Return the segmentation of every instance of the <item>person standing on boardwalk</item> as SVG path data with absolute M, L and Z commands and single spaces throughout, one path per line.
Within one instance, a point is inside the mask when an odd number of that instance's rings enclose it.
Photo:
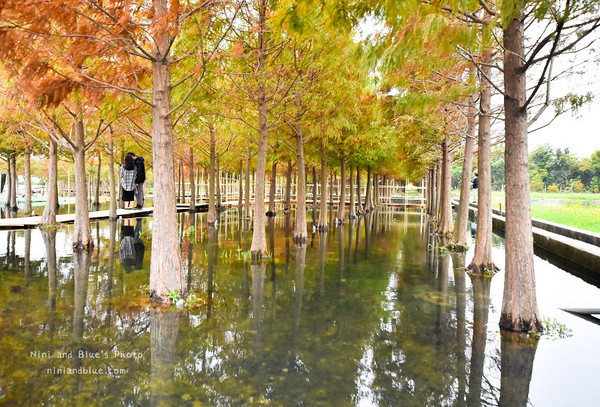
M 144 159 L 142 156 L 137 156 L 132 153 L 130 153 L 134 158 L 137 173 L 135 181 L 136 188 L 135 192 L 135 196 L 137 203 L 136 209 L 142 209 L 144 202 L 144 197 L 143 186 L 145 182 L 146 178 Z
M 121 179 L 120 183 L 122 188 L 122 199 L 124 203 L 125 208 L 133 208 L 133 204 L 135 197 L 135 191 L 136 187 L 135 183 L 137 174 L 136 167 L 133 154 L 128 153 L 125 158 L 125 161 L 120 168 L 119 174 Z
M 473 186 L 473 192 L 474 202 L 477 203 L 478 201 L 478 174 L 477 172 L 473 175 L 475 175 L 472 186 Z

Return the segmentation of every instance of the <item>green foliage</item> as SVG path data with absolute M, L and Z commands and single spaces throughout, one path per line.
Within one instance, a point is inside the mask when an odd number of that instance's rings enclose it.
M 559 322 L 555 319 L 545 318 L 542 323 L 544 330 L 542 333 L 538 332 L 534 333 L 537 338 L 542 337 L 554 340 L 559 339 L 563 339 L 568 338 L 573 336 L 572 330 L 565 325 Z
M 197 296 L 193 293 L 189 293 L 184 302 L 185 307 L 189 308 L 196 307 L 202 304 L 203 300 L 199 297 Z
M 184 231 L 185 238 L 191 242 L 194 243 L 197 241 L 196 236 L 197 230 L 194 226 L 190 226 L 189 228 Z
M 175 290 L 171 290 L 167 295 L 167 299 L 171 300 L 174 304 L 175 303 L 179 300 L 181 296 L 180 292 L 179 292 Z

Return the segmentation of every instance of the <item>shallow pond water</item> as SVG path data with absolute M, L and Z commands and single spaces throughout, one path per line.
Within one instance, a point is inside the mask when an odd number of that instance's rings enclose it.
M 90 253 L 72 255 L 69 225 L 52 234 L 33 230 L 0 233 L 0 405 L 50 405 L 363 406 L 532 405 L 537 406 L 596 405 L 600 326 L 560 310 L 564 307 L 599 307 L 600 289 L 536 256 L 535 264 L 540 312 L 552 320 L 552 334 L 537 341 L 518 335 L 500 335 L 498 324 L 504 274 L 500 272 L 490 280 L 473 280 L 460 269 L 469 262 L 472 252 L 457 256 L 437 248 L 424 214 L 383 211 L 313 236 L 304 248 L 295 248 L 290 238 L 292 225 L 282 215 L 269 222 L 268 240 L 271 257 L 261 264 L 251 264 L 245 255 L 252 239 L 236 209 L 221 213 L 217 236 L 206 234 L 206 214 L 180 214 L 181 250 L 187 289 L 198 301 L 182 310 L 154 308 L 147 300 L 152 218 L 122 220 L 115 224 L 100 222 L 92 225 L 96 246 Z M 503 270 L 503 240 L 495 235 L 493 256 L 496 263 Z M 558 332 L 563 326 L 572 331 L 569 337 Z

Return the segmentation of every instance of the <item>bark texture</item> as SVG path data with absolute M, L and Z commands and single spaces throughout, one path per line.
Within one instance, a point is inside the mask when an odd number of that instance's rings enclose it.
M 251 148 L 249 145 L 246 160 L 245 184 L 244 201 L 244 215 L 246 218 L 250 218 L 250 166 L 251 152 Z
M 340 223 L 343 223 L 345 219 L 345 203 L 346 195 L 345 191 L 346 187 L 346 164 L 347 160 L 343 158 L 341 161 L 341 186 L 339 196 L 339 201 L 337 218 Z
M 210 156 L 209 179 L 208 206 L 207 222 L 209 227 L 214 227 L 217 218 L 216 211 L 215 193 L 216 187 L 216 148 L 215 131 L 214 127 L 211 123 L 209 126 L 210 142 Z
M 524 17 L 521 16 L 512 20 L 504 32 L 504 45 L 507 50 L 504 55 L 505 109 L 506 146 L 505 151 L 506 175 L 506 267 L 503 299 L 500 323 L 501 329 L 511 331 L 543 331 L 537 306 L 533 257 L 534 257 L 530 205 L 529 162 L 527 142 L 526 73 L 522 68 L 524 55 Z
M 24 173 L 25 193 L 24 212 L 28 215 L 32 213 L 32 200 L 31 177 L 31 165 L 30 167 L 31 149 L 28 143 L 25 148 L 24 161 Z
M 255 206 L 253 224 L 253 232 L 251 248 L 251 254 L 253 258 L 259 258 L 267 256 L 267 248 L 265 228 L 265 172 L 268 143 L 268 136 L 267 119 L 268 109 L 265 91 L 264 77 L 263 76 L 257 90 L 257 99 L 259 119 L 259 136 L 256 177 L 255 182 Z M 258 49 L 258 62 L 257 73 L 261 78 L 264 74 L 266 53 L 265 34 L 266 12 L 266 0 L 261 0 L 259 8 Z
M 448 136 L 446 135 L 442 144 L 442 163 L 441 180 L 440 203 L 440 215 L 436 232 L 441 235 L 446 236 L 452 233 L 453 229 L 451 195 L 451 163 L 450 150 Z
M 108 171 L 109 179 L 110 199 L 109 216 L 109 220 L 113 222 L 117 220 L 117 192 L 115 176 L 114 169 L 114 143 L 112 137 L 112 129 L 109 144 L 109 149 L 108 156 L 109 154 Z
M 95 209 L 98 209 L 100 204 L 99 199 L 100 195 L 101 175 L 101 164 L 102 160 L 101 159 L 102 157 L 100 153 L 98 153 L 98 160 L 97 175 L 95 189 L 95 194 L 94 201 L 93 205 Z
M 304 243 L 308 241 L 307 226 L 306 203 L 306 179 L 304 159 L 304 149 L 303 130 L 300 120 L 302 116 L 301 97 L 300 93 L 295 94 L 296 116 L 295 124 L 296 144 L 296 155 L 297 161 L 296 163 L 298 171 L 297 176 L 297 198 L 295 224 L 293 235 L 293 241 L 296 243 Z
M 171 104 L 170 58 L 169 50 L 170 35 L 166 32 L 155 36 L 155 45 L 152 65 L 153 75 L 152 137 L 154 177 L 154 207 L 153 236 L 151 248 L 150 287 L 150 295 L 152 299 L 165 303 L 167 294 L 172 290 L 183 292 L 182 270 L 177 223 L 177 215 L 175 201 L 173 128 L 170 114 Z M 153 0 L 155 19 L 165 18 L 168 12 L 168 2 L 164 0 Z
M 349 217 L 351 220 L 356 218 L 355 196 L 354 186 L 353 181 L 353 167 L 351 166 L 350 165 L 349 180 L 350 201 L 349 204 L 350 205 L 349 212 Z
M 489 65 L 485 65 L 480 68 L 485 76 L 481 78 L 480 107 L 478 133 L 478 177 L 479 181 L 477 205 L 477 235 L 474 256 L 471 263 L 468 268 L 471 273 L 481 274 L 495 272 L 498 268 L 493 264 L 492 257 L 492 233 L 491 179 L 490 129 L 491 125 L 491 85 L 486 79 L 491 73 L 491 69 Z M 491 64 L 492 60 L 492 55 L 490 50 L 484 52 L 483 59 L 487 64 Z
M 276 186 L 277 178 L 277 161 L 274 161 L 272 165 L 271 176 L 271 180 L 269 194 L 269 209 L 267 213 L 268 216 L 276 216 L 275 203 Z
M 12 170 L 10 173 L 10 197 L 9 201 L 11 210 L 16 212 L 18 209 L 16 196 L 17 188 L 17 178 L 16 159 L 16 155 L 12 154 L 9 159 L 10 163 L 10 166 Z
M 467 245 L 468 227 L 468 220 L 473 160 L 475 137 L 475 118 L 477 109 L 475 104 L 477 98 L 477 94 L 472 94 L 469 99 L 469 103 L 467 123 L 467 135 L 465 140 L 464 155 L 462 171 L 461 188 L 459 201 L 454 228 L 454 232 L 451 241 L 459 251 L 466 250 Z
M 367 169 L 366 191 L 365 196 L 365 204 L 364 209 L 365 213 L 369 213 L 373 210 L 372 191 L 371 167 L 372 166 L 368 166 Z
M 196 208 L 196 195 L 195 174 L 194 169 L 195 171 L 195 165 L 194 161 L 195 159 L 193 150 L 190 146 L 189 155 L 189 168 L 190 190 L 190 206 L 189 208 L 190 212 L 195 212 Z
M 291 209 L 291 199 L 292 177 L 292 164 L 291 159 L 288 163 L 286 175 L 285 201 L 284 205 L 284 209 L 287 213 L 292 210 Z
M 50 226 L 54 226 L 57 224 L 56 219 L 57 197 L 57 143 L 51 138 L 49 142 L 48 165 L 48 179 L 46 199 L 46 203 L 43 214 L 42 213 L 41 225 Z
M 73 245 L 77 250 L 93 247 L 94 244 L 92 239 L 89 216 L 88 201 L 88 193 L 85 170 L 85 135 L 83 122 L 79 118 L 74 125 L 74 143 L 72 152 L 74 160 L 75 182 L 76 201 L 75 206 L 74 231 L 73 236 Z
M 327 232 L 328 230 L 327 215 L 328 211 L 327 202 L 327 172 L 326 149 L 323 144 L 321 147 L 321 182 L 320 205 L 320 210 L 318 224 L 318 228 L 319 232 Z

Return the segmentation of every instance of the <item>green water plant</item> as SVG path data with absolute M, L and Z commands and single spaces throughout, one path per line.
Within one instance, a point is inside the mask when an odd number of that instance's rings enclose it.
M 175 303 L 180 299 L 181 295 L 178 291 L 174 290 L 171 290 L 167 295 L 167 299 L 169 299 L 174 303 Z
M 538 338 L 543 337 L 548 338 L 553 340 L 560 339 L 568 338 L 573 336 L 571 329 L 564 324 L 559 322 L 555 319 L 551 319 L 548 317 L 543 319 L 542 323 L 544 328 L 543 332 L 535 332 L 534 335 Z

